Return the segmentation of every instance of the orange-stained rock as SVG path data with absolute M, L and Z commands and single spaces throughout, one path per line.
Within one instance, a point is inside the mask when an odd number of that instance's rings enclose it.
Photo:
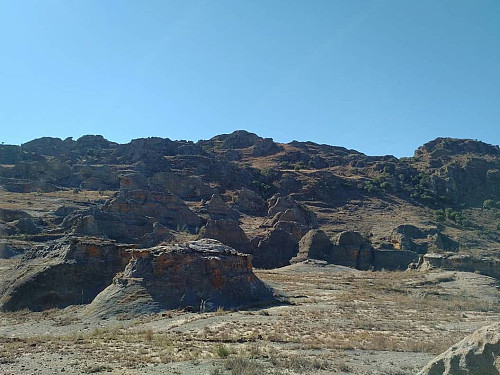
M 86 308 L 88 312 L 97 316 L 132 315 L 157 312 L 164 309 L 185 308 L 195 311 L 212 311 L 218 308 L 233 309 L 274 302 L 273 292 L 252 273 L 251 256 L 239 253 L 215 240 L 204 239 L 181 245 L 160 246 L 139 251 L 132 251 L 132 258 L 122 274 L 117 275 L 112 284 L 96 297 L 94 301 Z
M 123 270 L 133 255 L 127 250 L 130 246 L 120 246 L 111 241 L 94 238 L 72 238 L 64 238 L 58 242 L 39 250 L 35 248 L 24 255 L 19 267 L 13 270 L 11 274 L 5 275 L 7 282 L 0 285 L 0 310 L 12 311 L 26 308 L 37 311 L 53 308 L 59 308 L 74 304 L 82 304 L 89 303 L 100 292 L 110 284 L 117 273 Z

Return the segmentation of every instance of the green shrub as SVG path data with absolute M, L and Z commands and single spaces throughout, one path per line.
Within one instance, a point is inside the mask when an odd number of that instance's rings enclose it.
M 365 190 L 370 193 L 374 193 L 378 192 L 379 188 L 373 181 L 369 181 L 364 184 L 364 190 Z
M 496 202 L 494 200 L 490 199 L 485 199 L 482 206 L 485 209 L 491 209 L 496 207 Z
M 226 358 L 230 355 L 230 351 L 229 350 L 224 344 L 219 344 L 217 348 L 217 355 L 221 358 Z
M 392 185 L 388 182 L 385 181 L 380 184 L 380 187 L 385 190 L 390 190 L 392 189 Z
M 439 209 L 434 212 L 434 213 L 436 220 L 442 222 L 446 220 L 445 212 L 441 209 Z

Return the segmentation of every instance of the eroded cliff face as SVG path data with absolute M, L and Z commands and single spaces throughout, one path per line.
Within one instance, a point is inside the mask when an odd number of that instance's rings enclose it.
M 219 307 L 231 309 L 274 301 L 273 293 L 253 274 L 251 256 L 240 253 L 216 240 L 206 239 L 190 242 L 184 245 L 161 246 L 145 249 L 138 249 L 95 238 L 67 238 L 54 245 L 29 251 L 16 269 L 11 272 L 0 286 L 0 309 L 6 311 L 26 309 L 38 311 L 54 308 L 61 308 L 71 305 L 92 303 L 88 310 L 97 315 L 116 315 L 127 312 L 133 314 L 157 312 L 164 309 L 185 308 L 197 311 L 212 311 Z
M 111 241 L 106 241 L 96 238 L 73 238 L 64 239 L 58 243 L 39 249 L 35 248 L 25 254 L 18 267 L 5 277 L 3 282 L 0 286 L 0 309 L 7 311 L 20 310 L 25 308 L 35 311 L 64 307 L 74 304 L 86 304 L 93 300 L 95 296 L 110 284 L 117 273 L 123 270 L 131 257 L 128 246 L 118 245 Z

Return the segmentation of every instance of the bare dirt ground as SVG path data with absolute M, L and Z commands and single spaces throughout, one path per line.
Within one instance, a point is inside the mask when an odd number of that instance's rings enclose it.
M 286 303 L 249 311 L 223 311 L 200 313 L 176 311 L 129 320 L 95 320 L 85 315 L 85 307 L 78 306 L 38 313 L 25 311 L 0 314 L 0 374 L 73 374 L 96 373 L 121 374 L 290 374 L 413 374 L 435 356 L 479 327 L 499 320 L 500 294 L 497 280 L 477 274 L 456 272 L 367 272 L 310 261 L 274 270 L 256 270 L 257 275 L 286 297 Z M 15 263 L 11 261 L 2 265 L 8 268 Z

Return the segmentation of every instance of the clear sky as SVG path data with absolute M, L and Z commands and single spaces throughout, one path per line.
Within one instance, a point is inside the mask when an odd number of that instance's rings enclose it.
M 371 155 L 390 154 L 410 157 L 416 147 L 438 136 L 479 139 L 492 144 L 500 144 L 500 0 L 251 0 L 176 1 L 160 0 L 0 0 L 0 142 L 19 144 L 40 136 L 77 137 L 86 134 L 101 134 L 111 140 L 123 143 L 138 137 L 157 136 L 196 141 L 238 129 L 245 129 L 281 142 L 305 140 L 353 148 Z

